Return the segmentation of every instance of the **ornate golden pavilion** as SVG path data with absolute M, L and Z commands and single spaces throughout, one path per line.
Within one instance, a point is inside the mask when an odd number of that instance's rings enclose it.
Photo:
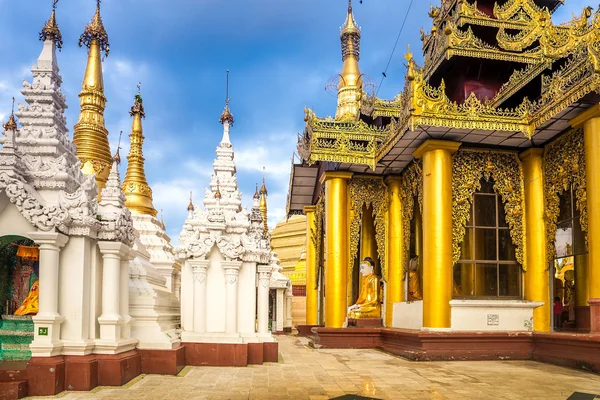
M 566 24 L 555 25 L 551 16 L 564 0 L 443 0 L 440 7 L 431 7 L 432 27 L 430 33 L 421 32 L 425 65 L 419 66 L 408 51 L 405 90 L 390 101 L 366 93 L 359 65 L 361 32 L 355 20 L 351 3 L 341 33 L 343 66 L 338 85 L 338 109 L 335 117 L 320 118 L 311 110 L 306 110 L 306 127 L 297 147 L 303 162 L 293 167 L 288 206 L 289 214 L 305 212 L 307 219 L 307 324 L 338 328 L 344 323 L 347 307 L 355 301 L 359 289 L 358 260 L 368 256 L 375 259 L 384 283 L 384 325 L 392 326 L 393 304 L 407 301 L 409 260 L 418 257 L 418 284 L 423 297 L 423 329 L 451 329 L 451 299 L 526 300 L 544 303 L 534 311 L 533 328 L 537 331 L 550 331 L 554 281 L 567 257 L 574 266 L 575 297 L 569 305 L 560 293 L 565 306 L 574 308 L 578 329 L 590 329 L 590 302 L 594 329 L 594 299 L 600 298 L 600 101 L 600 12 L 588 7 Z

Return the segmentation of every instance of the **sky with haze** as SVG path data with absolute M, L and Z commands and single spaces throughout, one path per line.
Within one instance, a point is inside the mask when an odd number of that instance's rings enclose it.
M 237 122 L 231 132 L 240 187 L 245 204 L 250 208 L 256 183 L 261 181 L 264 167 L 269 193 L 269 224 L 271 228 L 284 218 L 292 156 L 296 148 L 297 134 L 303 130 L 304 107 L 311 107 L 320 117 L 335 114 L 336 99 L 324 90 L 325 84 L 342 69 L 339 30 L 346 16 L 347 0 L 102 0 L 102 17 L 110 39 L 111 51 L 103 66 L 107 104 L 105 118 L 113 153 L 116 149 L 120 130 L 124 132 L 122 156 L 127 154 L 131 120 L 128 113 L 140 80 L 147 118 L 144 122 L 146 174 L 154 193 L 154 207 L 163 211 L 168 233 L 176 244 L 185 217 L 191 189 L 194 193 L 194 203 L 200 207 L 210 177 L 216 147 L 222 137 L 222 127 L 218 121 L 225 101 L 225 70 L 230 69 L 230 106 Z M 41 50 L 38 34 L 51 12 L 52 0 L 0 0 L 0 117 L 4 122 L 10 112 L 10 100 L 13 96 L 22 103 L 21 81 L 31 81 L 31 69 Z M 361 70 L 378 83 L 387 64 L 410 0 L 354 0 L 354 14 L 362 29 Z M 92 0 L 59 0 L 57 17 L 64 39 L 63 50 L 58 55 L 68 105 L 67 116 L 70 138 L 79 113 L 79 97 L 88 51 L 77 46 L 79 36 L 93 15 L 96 1 Z M 383 98 L 394 98 L 404 86 L 404 54 L 409 43 L 417 61 L 421 65 L 420 27 L 430 30 L 429 1 L 415 0 L 379 94 Z M 555 17 L 556 22 L 564 21 L 591 3 L 587 0 L 568 0 Z M 124 179 L 126 158 L 120 168 Z

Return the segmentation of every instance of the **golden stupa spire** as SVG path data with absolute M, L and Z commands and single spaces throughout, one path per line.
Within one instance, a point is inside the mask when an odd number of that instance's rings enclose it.
M 229 96 L 228 92 L 229 86 L 229 70 L 227 70 L 226 73 L 226 92 L 225 107 L 223 112 L 220 117 L 220 123 L 224 125 L 227 121 L 231 127 L 234 123 L 234 118 L 229 108 L 230 99 Z
M 259 190 L 258 187 L 258 183 L 256 183 L 256 188 L 255 193 L 253 197 L 254 200 L 259 200 L 260 198 Z
M 138 92 L 134 98 L 134 102 L 129 115 L 133 117 L 132 130 L 130 136 L 130 151 L 128 157 L 128 166 L 125 178 L 122 187 L 126 197 L 126 205 L 134 214 L 149 215 L 156 217 L 158 213 L 153 205 L 152 198 L 152 191 L 148 183 L 145 175 L 143 151 L 143 144 L 144 138 L 143 134 L 142 119 L 146 118 L 141 95 L 141 81 L 138 85 Z
M 4 125 L 3 123 L 3 127 L 5 131 L 14 131 L 14 132 L 18 131 L 18 127 L 15 116 L 14 111 L 14 107 L 15 99 L 13 96 L 12 101 L 12 109 L 11 114 L 8 120 Z
M 56 21 L 56 11 L 57 5 L 59 0 L 53 0 L 53 6 L 52 13 L 48 21 L 46 22 L 39 35 L 41 41 L 52 40 L 55 44 L 58 49 L 62 49 L 63 41 L 61 32 Z
M 104 114 L 106 99 L 104 93 L 101 52 L 107 57 L 110 48 L 106 31 L 103 26 L 100 11 L 100 0 L 97 0 L 96 12 L 91 22 L 86 27 L 79 41 L 79 47 L 85 45 L 89 49 L 86 69 L 82 85 L 82 90 L 79 96 L 81 109 L 78 121 L 74 128 L 74 137 L 73 142 L 77 147 L 77 155 L 81 162 L 81 167 L 85 175 L 96 174 L 96 180 L 99 190 L 99 196 L 106 183 L 112 164 L 112 158 L 108 138 L 108 133 L 104 121 Z
M 268 218 L 267 209 L 267 200 L 268 192 L 266 186 L 266 181 L 263 172 L 263 182 L 260 191 L 260 197 L 259 208 L 261 212 L 263 219 L 263 221 L 264 231 L 266 235 L 268 232 L 268 221 L 267 216 Z M 263 166 L 263 170 L 264 172 L 264 168 Z
M 358 115 L 362 93 L 363 81 L 359 66 L 360 52 L 361 33 L 354 18 L 351 0 L 348 0 L 348 9 L 346 19 L 342 27 L 340 36 L 342 52 L 343 67 L 340 76 L 338 87 L 338 105 L 336 115 L 336 119 L 355 119 Z
M 195 208 L 193 204 L 193 193 L 194 192 L 190 191 L 190 199 L 189 204 L 187 208 L 187 211 L 191 213 L 192 212 L 194 212 Z

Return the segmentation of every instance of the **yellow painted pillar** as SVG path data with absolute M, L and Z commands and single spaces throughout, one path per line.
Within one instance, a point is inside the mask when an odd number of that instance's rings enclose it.
M 407 263 L 404 258 L 403 211 L 403 206 L 400 195 L 401 187 L 401 177 L 394 176 L 387 178 L 389 205 L 388 209 L 389 219 L 387 245 L 388 251 L 387 264 L 388 278 L 385 303 L 386 302 L 385 326 L 392 327 L 393 308 L 393 304 L 405 301 L 404 284 L 405 279 L 404 268 Z
M 458 150 L 460 143 L 436 140 L 428 140 L 413 153 L 416 158 L 423 158 L 423 213 L 422 217 L 423 245 L 423 327 L 431 329 L 445 329 L 451 327 L 451 314 L 450 303 L 452 296 L 452 269 L 453 265 L 452 232 L 452 154 Z
M 586 181 L 588 224 L 588 249 L 587 270 L 588 292 L 590 309 L 591 333 L 600 333 L 600 105 L 596 105 L 569 122 L 574 127 L 583 127 L 584 133 L 584 143 L 586 167 Z
M 306 279 L 306 325 L 318 325 L 318 306 L 317 271 L 317 261 L 316 246 L 311 233 L 316 232 L 316 214 L 315 216 L 316 206 L 308 206 L 303 209 L 306 215 Z
M 326 253 L 325 286 L 325 326 L 329 328 L 341 328 L 346 318 L 347 310 L 347 275 L 349 259 L 349 249 L 348 218 L 349 214 L 348 203 L 348 180 L 352 178 L 353 173 L 332 171 L 324 173 L 321 178 L 321 182 L 325 187 L 325 219 Z
M 549 271 L 546 256 L 546 240 L 544 210 L 543 149 L 529 149 L 520 155 L 523 165 L 524 174 L 526 233 L 526 250 L 525 248 L 527 271 L 524 278 L 525 300 L 544 302 L 544 305 L 534 310 L 534 331 L 546 332 L 550 330 L 550 304 Z

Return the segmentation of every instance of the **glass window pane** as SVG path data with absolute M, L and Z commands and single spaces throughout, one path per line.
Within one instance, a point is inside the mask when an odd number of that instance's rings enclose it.
M 573 237 L 572 220 L 567 220 L 569 221 L 564 221 L 558 224 L 557 228 L 555 241 L 556 257 L 557 258 L 565 257 L 573 254 Z
M 483 226 L 496 227 L 496 197 L 487 195 L 474 195 L 475 221 L 475 226 Z
M 499 282 L 500 296 L 514 297 L 518 297 L 521 295 L 520 291 L 521 269 L 520 265 L 499 265 Z
M 498 271 L 498 266 L 495 264 L 476 264 L 475 279 L 475 290 L 476 296 L 485 297 L 498 297 L 498 281 L 497 277 Z
M 515 248 L 510 235 L 510 231 L 507 229 L 501 229 L 498 231 L 499 239 L 499 260 L 506 261 L 516 261 Z
M 489 182 L 484 179 L 480 180 L 481 188 L 479 191 L 479 193 L 495 193 L 494 190 L 494 182 L 490 180 Z
M 475 260 L 497 260 L 496 250 L 497 246 L 496 241 L 496 229 L 485 229 L 481 228 L 479 229 L 475 228 Z
M 475 285 L 475 265 L 468 263 L 459 263 L 454 266 L 453 273 L 454 284 L 453 289 L 453 297 L 471 297 L 475 295 L 474 289 Z
M 474 236 L 474 228 L 466 228 L 464 239 L 461 246 L 461 260 L 473 260 L 473 253 L 472 249 Z
M 571 190 L 569 189 L 559 195 L 560 202 L 559 207 L 559 213 L 558 220 L 559 222 L 573 218 L 572 217 Z
M 498 226 L 501 227 L 508 227 L 508 223 L 506 221 L 506 213 L 504 205 L 501 198 L 502 197 L 498 197 Z
M 581 228 L 580 217 L 576 217 L 573 221 L 573 240 L 574 254 L 576 255 L 580 254 L 584 254 L 588 252 L 585 244 L 585 234 Z

